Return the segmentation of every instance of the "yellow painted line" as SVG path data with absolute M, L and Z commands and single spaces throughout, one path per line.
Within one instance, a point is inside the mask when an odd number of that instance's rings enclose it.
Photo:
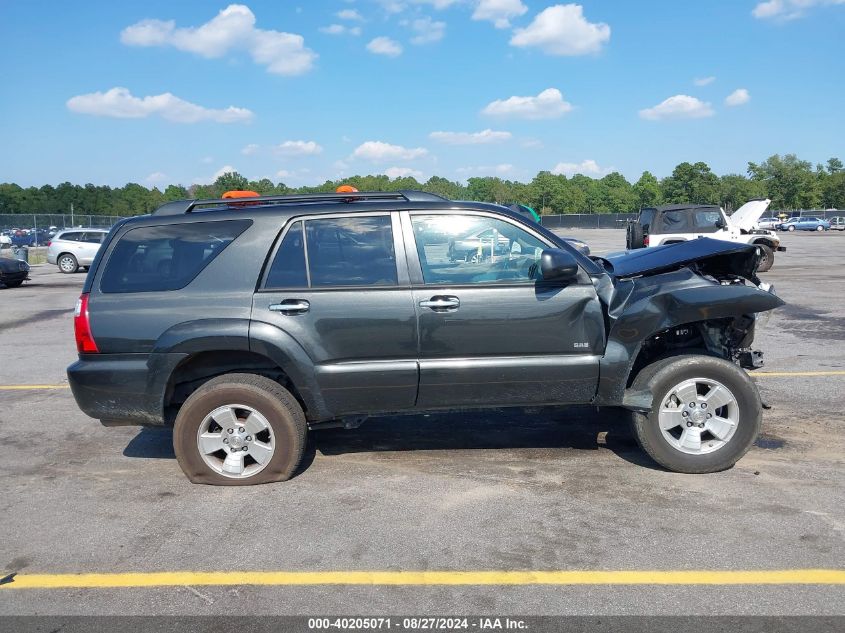
M 0 589 L 56 589 L 182 586 L 221 586 L 244 585 L 279 586 L 338 585 L 421 585 L 434 586 L 457 585 L 845 585 L 845 569 L 788 569 L 783 570 L 728 571 L 701 570 L 559 571 L 275 571 L 253 572 L 245 571 L 211 572 L 178 571 L 164 572 L 61 574 L 19 574 L 0 585 Z
M 65 389 L 69 389 L 69 385 L 64 384 L 62 385 L 0 385 L 0 391 L 36 390 Z
M 820 376 L 845 376 L 845 370 L 832 370 L 830 371 L 773 371 L 769 372 L 765 371 L 762 372 L 756 371 L 750 374 L 751 376 L 774 377 L 799 377 L 803 376 L 807 377 Z

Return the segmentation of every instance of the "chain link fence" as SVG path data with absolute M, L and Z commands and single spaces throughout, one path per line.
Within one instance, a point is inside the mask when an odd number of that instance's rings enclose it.
M 0 214 L 0 248 L 7 248 L 11 246 L 38 246 L 45 245 L 56 232 L 66 229 L 75 228 L 109 228 L 123 218 L 119 216 L 111 216 L 76 214 Z

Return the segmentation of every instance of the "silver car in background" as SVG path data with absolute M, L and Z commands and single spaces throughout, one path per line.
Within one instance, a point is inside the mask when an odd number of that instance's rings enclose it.
M 64 230 L 58 233 L 48 242 L 47 263 L 56 264 L 62 272 L 68 274 L 77 272 L 81 268 L 86 268 L 91 265 L 109 229 L 84 229 L 80 228 Z

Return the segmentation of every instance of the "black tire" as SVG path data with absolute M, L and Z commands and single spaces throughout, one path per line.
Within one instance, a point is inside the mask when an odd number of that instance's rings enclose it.
M 627 229 L 626 242 L 626 248 L 629 250 L 637 249 L 645 247 L 643 226 L 637 222 L 629 222 Z
M 760 248 L 761 252 L 760 262 L 758 268 L 758 272 L 767 272 L 773 266 L 774 258 L 774 250 L 770 247 L 764 244 L 757 244 L 758 248 Z
M 76 273 L 79 269 L 78 261 L 73 254 L 67 253 L 62 253 L 57 260 L 57 264 L 61 272 L 67 274 L 71 274 Z
M 736 365 L 723 359 L 696 354 L 670 357 L 647 366 L 638 374 L 631 387 L 633 391 L 645 390 L 653 393 L 653 409 L 648 414 L 634 413 L 633 418 L 634 433 L 642 449 L 656 462 L 671 471 L 682 473 L 711 473 L 731 468 L 750 448 L 760 432 L 762 416 L 762 405 L 757 387 L 745 372 Z M 682 452 L 667 441 L 659 427 L 658 413 L 662 403 L 668 397 L 674 387 L 684 381 L 693 378 L 702 378 L 714 380 L 727 387 L 734 396 L 739 410 L 739 416 L 734 434 L 722 447 L 709 453 L 699 454 L 690 454 Z
M 303 410 L 291 393 L 269 378 L 252 374 L 238 374 L 234 373 L 217 377 L 207 382 L 189 396 L 180 409 L 175 422 L 173 434 L 173 444 L 178 463 L 185 474 L 193 483 L 239 486 L 285 481 L 291 477 L 299 466 L 306 443 L 307 426 Z M 266 467 L 253 476 L 240 478 L 231 478 L 215 471 L 205 463 L 197 446 L 197 433 L 204 418 L 215 409 L 228 404 L 239 404 L 251 407 L 262 414 L 270 424 L 275 438 L 275 450 Z

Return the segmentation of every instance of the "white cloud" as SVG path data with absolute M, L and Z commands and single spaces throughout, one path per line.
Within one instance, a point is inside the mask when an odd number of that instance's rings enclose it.
M 709 117 L 715 114 L 710 103 L 704 102 L 694 97 L 686 95 L 675 95 L 665 100 L 659 104 L 651 108 L 640 110 L 639 114 L 641 118 L 649 120 L 680 119 L 692 119 Z
M 808 9 L 818 6 L 828 6 L 841 5 L 845 4 L 845 0 L 766 0 L 758 3 L 752 11 L 752 15 L 759 19 L 773 19 L 783 21 L 787 21 L 803 17 Z
M 593 176 L 605 175 L 611 172 L 613 168 L 601 168 L 596 161 L 591 159 L 587 159 L 579 163 L 559 162 L 551 171 L 553 174 L 571 176 L 578 174 Z
M 301 35 L 255 28 L 256 17 L 246 5 L 231 4 L 212 19 L 197 27 L 177 27 L 174 20 L 165 21 L 154 19 L 143 20 L 124 29 L 121 33 L 121 42 L 131 46 L 171 46 L 179 50 L 190 52 L 209 58 L 218 58 L 238 49 L 247 51 L 255 63 L 266 66 L 269 72 L 284 75 L 298 75 L 311 71 L 318 55 L 304 45 L 304 39 Z
M 333 35 L 337 35 L 348 34 L 358 36 L 362 33 L 362 29 L 357 26 L 351 27 L 340 24 L 332 24 L 325 27 L 320 27 L 319 31 L 326 34 Z
M 250 121 L 253 117 L 253 113 L 247 109 L 230 106 L 224 109 L 210 109 L 188 102 L 169 93 L 147 96 L 141 98 L 133 96 L 127 88 L 115 87 L 105 92 L 98 92 L 74 96 L 66 102 L 68 109 L 77 113 L 117 118 L 146 118 L 150 116 L 160 116 L 166 120 L 177 123 L 195 123 L 203 121 L 211 121 L 219 123 L 237 123 Z
M 538 14 L 527 28 L 516 29 L 510 41 L 511 45 L 519 47 L 538 47 L 549 55 L 574 56 L 599 52 L 604 44 L 610 40 L 611 28 L 606 23 L 591 23 L 583 16 L 583 6 L 576 4 L 567 4 L 548 7 Z
M 424 17 L 416 19 L 410 22 L 410 28 L 417 34 L 410 39 L 412 44 L 419 45 L 440 41 L 445 35 L 446 23 L 441 21 L 435 21 L 425 15 Z
M 508 163 L 501 163 L 503 164 L 473 166 L 457 168 L 455 172 L 463 176 L 476 175 L 494 175 L 501 176 L 506 175 L 513 171 L 513 165 Z
M 470 145 L 487 144 L 507 141 L 512 138 L 512 133 L 505 131 L 495 131 L 491 129 L 486 129 L 479 132 L 456 132 L 436 131 L 429 134 L 429 138 L 436 141 L 450 145 Z
M 367 141 L 358 146 L 353 152 L 352 158 L 356 158 L 369 160 L 376 162 L 391 160 L 412 160 L 424 156 L 429 152 L 424 148 L 408 148 L 379 141 Z
M 572 104 L 564 100 L 561 92 L 553 87 L 540 92 L 537 96 L 513 96 L 504 100 L 496 100 L 487 105 L 481 112 L 486 115 L 505 117 L 514 117 L 528 119 L 544 119 L 555 118 L 565 115 L 573 109 Z
M 260 147 L 258 144 L 252 143 L 247 145 L 241 149 L 241 154 L 247 156 L 256 154 L 259 151 Z
M 751 98 L 747 89 L 741 88 L 731 93 L 725 100 L 725 105 L 732 107 L 743 105 L 749 102 Z
M 164 173 L 159 171 L 157 171 L 148 175 L 145 180 L 146 182 L 154 185 L 159 184 L 163 184 L 168 180 L 168 176 Z
M 221 176 L 227 173 L 233 173 L 238 171 L 230 165 L 226 165 L 217 170 L 213 175 L 212 180 L 215 180 Z
M 342 20 L 357 21 L 364 21 L 364 19 L 359 12 L 355 9 L 346 9 L 336 12 L 336 17 Z
M 521 143 L 521 147 L 529 149 L 536 149 L 543 148 L 544 146 L 542 141 L 538 139 L 530 138 L 525 138 Z
M 712 84 L 716 80 L 716 76 L 706 76 L 708 77 L 696 78 L 693 81 L 694 85 L 702 87 Z
M 401 45 L 397 42 L 386 36 L 381 36 L 375 38 L 368 43 L 366 49 L 375 54 L 384 55 L 390 57 L 395 57 L 400 55 L 403 50 Z
M 316 155 L 322 153 L 323 147 L 318 144 L 314 141 L 288 140 L 275 147 L 276 153 L 286 156 L 297 156 Z
M 424 177 L 421 171 L 406 167 L 391 167 L 384 171 L 385 175 L 392 179 L 398 178 L 411 177 L 420 180 Z
M 483 20 L 492 22 L 497 29 L 510 28 L 510 19 L 520 16 L 526 13 L 528 9 L 520 0 L 479 0 L 472 15 L 472 20 Z

